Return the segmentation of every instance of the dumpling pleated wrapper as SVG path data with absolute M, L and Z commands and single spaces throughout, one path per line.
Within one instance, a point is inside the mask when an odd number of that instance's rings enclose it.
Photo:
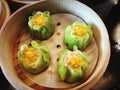
M 48 39 L 51 35 L 52 37 L 53 32 L 54 34 L 54 29 L 51 19 L 50 12 L 48 11 L 40 12 L 42 11 L 34 11 L 32 14 L 32 16 L 29 16 L 28 25 L 30 29 L 30 31 L 32 35 L 33 36 L 38 39 L 43 40 Z
M 86 71 L 88 68 L 88 56 L 80 51 L 76 49 L 73 50 L 75 51 L 71 51 L 67 49 L 65 50 L 64 51 L 60 57 L 59 61 L 58 62 L 58 73 L 61 81 L 64 81 L 70 83 L 74 83 L 79 81 L 85 76 L 86 72 Z
M 40 44 L 33 40 L 30 44 L 25 44 L 20 47 L 20 51 L 18 53 L 18 60 L 19 60 L 21 65 L 23 66 L 25 70 L 33 74 L 36 74 L 43 71 L 49 66 L 50 58 L 50 54 L 48 48 L 44 46 L 41 46 Z
M 67 44 L 69 49 L 72 50 L 73 50 L 73 47 L 76 46 L 79 48 L 77 49 L 84 50 L 90 42 L 93 36 L 93 31 L 92 33 L 91 26 L 89 25 L 84 24 L 86 23 L 81 23 L 78 21 L 76 21 L 72 24 L 67 26 L 65 30 L 64 38 L 64 42 Z

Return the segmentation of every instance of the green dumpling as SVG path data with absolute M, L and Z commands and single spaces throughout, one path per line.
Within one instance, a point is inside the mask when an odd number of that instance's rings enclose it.
M 33 36 L 38 39 L 43 40 L 48 39 L 54 32 L 53 24 L 52 23 L 50 13 L 49 11 L 43 11 L 45 12 L 38 11 L 34 11 L 32 14 L 32 16 L 29 16 L 28 25 L 30 29 L 30 31 L 32 35 Z
M 67 44 L 69 49 L 72 50 L 73 50 L 73 47 L 76 46 L 79 48 L 77 49 L 84 50 L 90 42 L 93 36 L 93 31 L 92 33 L 91 26 L 89 25 L 84 24 L 86 23 L 81 23 L 77 21 L 76 21 L 72 24 L 67 26 L 65 30 L 64 38 L 64 42 Z
M 30 44 L 25 44 L 20 47 L 20 51 L 18 53 L 18 60 L 19 60 L 21 65 L 23 66 L 25 70 L 33 74 L 36 74 L 43 71 L 49 66 L 50 58 L 50 54 L 48 48 L 44 46 L 41 46 L 40 44 L 33 40 Z
M 62 54 L 60 57 L 59 61 L 58 62 L 58 73 L 61 81 L 64 81 L 70 83 L 74 83 L 80 81 L 85 75 L 86 71 L 88 68 L 88 58 L 85 54 L 80 51 L 76 49 L 73 51 L 69 51 L 71 50 L 66 49 Z

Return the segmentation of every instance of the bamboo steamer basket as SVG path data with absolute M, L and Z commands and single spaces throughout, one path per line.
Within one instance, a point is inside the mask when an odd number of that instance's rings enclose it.
M 67 89 L 73 90 L 77 90 L 75 89 L 82 90 L 87 90 L 91 88 L 95 83 L 99 81 L 100 77 L 101 78 L 105 71 L 109 62 L 110 54 L 110 43 L 108 33 L 106 28 L 103 22 L 99 16 L 90 8 L 82 3 L 79 2 L 74 0 L 41 0 L 41 1 L 31 4 L 26 5 L 17 10 L 16 12 L 11 15 L 9 19 L 3 26 L 1 30 L 0 37 L 0 60 L 1 68 L 5 76 L 10 83 L 15 89 L 20 90 L 31 90 L 35 89 L 40 90 L 52 90 L 50 89 L 57 90 L 61 90 L 59 89 L 65 90 L 69 90 Z M 53 55 L 52 58 L 58 57 L 61 52 L 58 48 L 54 48 L 58 45 L 62 45 L 63 44 L 61 41 L 62 37 L 59 38 L 60 35 L 64 35 L 62 29 L 64 29 L 65 28 L 67 24 L 71 23 L 76 20 L 90 24 L 92 27 L 93 32 L 94 36 L 94 39 L 90 46 L 84 52 L 90 55 L 90 63 L 89 61 L 90 68 L 87 74 L 88 74 L 86 78 L 79 82 L 74 84 L 64 83 L 65 82 L 60 82 L 56 72 L 56 65 L 55 67 L 53 66 L 57 64 L 57 60 L 53 61 L 51 59 L 51 64 L 49 68 L 44 72 L 37 75 L 32 75 L 28 73 L 20 66 L 18 61 L 17 58 L 17 53 L 19 45 L 29 42 L 32 38 L 30 34 L 26 31 L 27 29 L 28 16 L 30 16 L 33 11 L 37 11 L 38 10 L 43 11 L 47 10 L 51 12 L 53 22 L 56 26 L 55 27 L 56 31 L 55 33 L 55 37 L 53 36 L 48 40 L 44 41 L 46 42 L 40 42 L 45 45 L 50 46 L 50 52 L 55 55 Z M 58 38 L 60 40 L 54 40 L 54 38 Z M 59 32 L 59 34 L 58 36 L 58 34 L 57 29 Z M 58 22 L 59 24 L 61 26 L 58 26 Z M 63 49 L 65 48 L 60 48 Z

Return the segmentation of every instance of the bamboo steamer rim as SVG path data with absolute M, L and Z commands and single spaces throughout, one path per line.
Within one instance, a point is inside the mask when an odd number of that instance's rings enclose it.
M 1 4 L 2 8 L 0 15 L 3 15 L 3 12 L 5 12 L 5 15 L 4 22 L 7 21 L 7 20 L 9 17 L 11 13 L 10 10 L 8 3 L 4 0 L 1 0 Z M 4 11 L 4 9 L 5 9 L 5 10 Z M 3 22 L 3 24 L 4 24 L 4 23 Z
M 0 35 L 1 33 L 1 29 L 4 23 L 7 22 L 8 19 L 11 13 L 10 10 L 8 3 L 4 0 L 0 0 L 2 1 L 0 2 L 2 9 L 1 7 L 1 11 L 0 15 L 4 15 L 3 14 L 4 11 L 5 13 L 4 19 L 0 27 Z M 1 55 L 0 57 L 0 68 L 1 66 Z M 4 9 L 6 10 L 3 10 Z
M 33 0 L 35 1 L 31 0 L 33 1 L 25 0 L 10 0 L 16 3 L 23 4 L 30 4 L 33 3 L 41 1 L 39 0 Z

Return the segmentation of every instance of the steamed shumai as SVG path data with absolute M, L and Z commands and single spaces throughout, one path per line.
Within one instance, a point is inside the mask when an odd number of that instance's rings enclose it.
M 79 48 L 77 49 L 84 50 L 86 48 L 92 39 L 93 37 L 93 33 L 91 29 L 91 26 L 84 23 L 80 23 L 79 21 L 76 21 L 72 24 L 67 26 L 65 30 L 64 37 L 64 41 L 67 45 L 70 50 L 73 50 L 73 47 L 76 46 Z
M 31 44 L 25 44 L 21 45 L 20 49 L 18 53 L 18 59 L 20 63 L 26 71 L 31 72 L 29 73 L 35 74 L 39 73 L 45 70 L 49 65 L 50 59 L 50 55 L 49 51 L 47 47 L 43 46 L 36 42 L 36 41 L 33 40 L 29 43 Z
M 30 31 L 32 35 L 33 36 L 38 39 L 43 40 L 50 38 L 54 32 L 54 29 L 51 18 L 50 13 L 49 11 L 45 11 L 43 12 L 39 11 L 35 11 L 31 13 L 33 14 L 30 16 L 29 17 L 28 24 Z
M 86 75 L 86 71 L 88 68 L 88 56 L 76 48 L 75 50 L 75 47 L 73 51 L 67 50 L 69 49 L 64 50 L 64 52 L 62 53 L 58 62 L 58 73 L 61 81 L 67 82 L 70 83 L 74 83 L 79 81 Z

